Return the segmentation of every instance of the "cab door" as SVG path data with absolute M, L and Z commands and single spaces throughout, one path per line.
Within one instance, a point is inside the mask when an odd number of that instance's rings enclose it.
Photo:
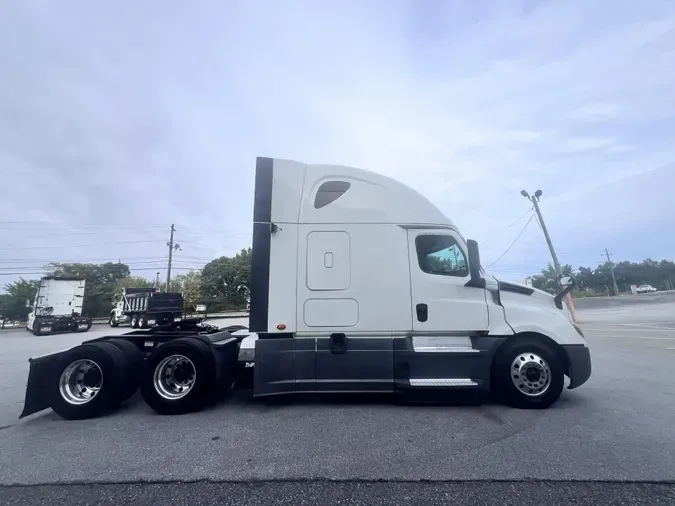
M 408 241 L 410 265 L 413 326 L 413 335 L 462 335 L 465 331 L 468 335 L 487 330 L 489 325 L 486 290 L 480 287 L 466 286 L 470 278 L 468 256 L 465 243 L 456 231 L 449 229 L 426 229 L 420 230 L 408 229 Z

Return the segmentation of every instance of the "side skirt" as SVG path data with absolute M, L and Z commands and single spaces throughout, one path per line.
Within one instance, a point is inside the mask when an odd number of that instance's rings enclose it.
M 468 389 L 488 391 L 490 383 L 490 367 L 495 351 L 507 337 L 453 337 L 451 343 L 439 346 L 422 345 L 415 337 L 361 337 L 348 339 L 346 349 L 335 350 L 331 347 L 329 338 L 294 337 L 291 333 L 281 337 L 270 337 L 257 340 L 255 344 L 254 382 L 253 393 L 255 397 L 296 393 L 394 392 L 398 391 Z

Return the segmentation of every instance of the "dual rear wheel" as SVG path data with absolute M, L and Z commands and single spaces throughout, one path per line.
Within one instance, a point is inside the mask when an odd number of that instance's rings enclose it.
M 203 408 L 214 397 L 218 374 L 216 358 L 209 344 L 197 338 L 181 338 L 160 346 L 147 358 L 140 384 L 141 393 L 146 403 L 159 414 L 182 414 L 196 411 Z
M 216 389 L 219 384 L 218 372 L 231 369 L 223 366 L 218 367 L 217 359 L 210 345 L 198 338 L 185 337 L 173 340 L 159 346 L 145 359 L 136 344 L 121 338 L 115 338 L 99 342 L 86 343 L 64 353 L 54 365 L 48 397 L 52 409 L 63 418 L 71 420 L 93 418 L 115 409 L 118 405 L 133 396 L 140 386 L 141 394 L 148 405 L 159 414 L 178 414 L 198 411 L 216 397 L 214 393 L 227 391 L 226 384 Z
M 138 373 L 143 359 L 142 354 L 135 345 L 123 339 L 111 339 L 104 342 L 87 343 L 76 347 L 63 354 L 54 365 L 52 379 L 49 383 L 50 390 L 48 394 L 51 407 L 57 414 L 67 419 L 83 419 L 96 417 L 116 407 L 134 394 L 138 387 L 139 381 Z

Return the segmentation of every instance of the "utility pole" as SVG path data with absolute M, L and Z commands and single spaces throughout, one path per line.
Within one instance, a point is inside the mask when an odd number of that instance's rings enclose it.
M 609 265 L 613 281 L 614 295 L 617 296 L 619 295 L 619 292 L 615 276 L 613 263 L 611 262 L 610 253 L 609 253 L 607 248 L 605 248 L 605 254 L 607 258 L 607 261 Z
M 553 262 L 558 282 L 560 281 L 562 274 L 561 267 L 556 253 L 553 246 L 552 242 L 541 213 L 538 203 L 542 194 L 542 190 L 538 189 L 531 197 L 526 190 L 521 190 L 521 195 L 528 199 L 533 205 L 546 240 Z M 571 295 L 567 293 L 566 300 L 574 321 L 577 322 L 577 319 L 575 310 Z
M 547 243 L 554 265 L 554 266 L 558 280 L 562 274 L 560 265 L 549 234 L 540 211 L 538 204 L 540 197 L 543 193 L 542 190 L 537 190 L 533 196 L 530 196 L 526 190 L 522 190 L 520 194 L 532 202 Z
M 158 272 L 156 273 L 155 288 L 158 288 L 159 286 L 159 280 L 160 272 Z
M 167 271 L 166 292 L 170 291 L 169 287 L 171 276 L 172 259 L 172 255 L 174 250 L 180 250 L 180 244 L 174 244 L 174 233 L 176 230 L 173 223 L 170 230 L 170 240 L 166 243 L 169 248 L 168 266 Z

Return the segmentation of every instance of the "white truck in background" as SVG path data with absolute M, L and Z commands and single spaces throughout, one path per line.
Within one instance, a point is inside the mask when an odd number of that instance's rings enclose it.
M 48 276 L 42 278 L 34 299 L 32 310 L 27 319 L 26 329 L 30 331 L 35 335 L 44 335 L 59 332 L 86 332 L 92 327 L 92 320 L 89 316 L 82 316 L 86 280 L 82 278 L 76 277 L 66 277 Z
M 355 168 L 258 157 L 255 176 L 249 328 L 209 326 L 192 319 L 121 335 L 100 337 L 63 352 L 31 359 L 23 417 L 50 407 L 65 419 L 91 418 L 107 412 L 131 397 L 139 387 L 145 402 L 159 414 L 178 414 L 198 410 L 230 388 L 252 388 L 254 397 L 307 393 L 375 393 L 423 397 L 429 393 L 443 397 L 459 390 L 485 394 L 516 408 L 545 409 L 557 401 L 566 383 L 569 390 L 583 385 L 591 376 L 591 357 L 583 333 L 562 301 L 573 285 L 573 278 L 560 283 L 568 286 L 555 296 L 534 288 L 497 279 L 482 270 L 477 242 L 465 239 L 456 225 L 435 206 L 411 188 L 385 176 Z

